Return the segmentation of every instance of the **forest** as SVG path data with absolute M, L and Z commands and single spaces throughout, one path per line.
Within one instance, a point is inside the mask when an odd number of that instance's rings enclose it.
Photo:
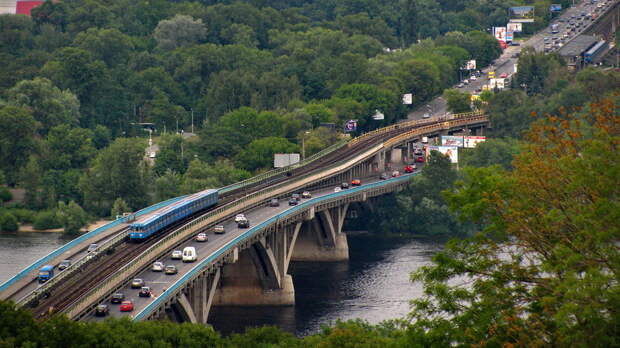
M 32 11 L 32 16 L 0 15 L 0 93 L 0 186 L 0 199 L 7 203 L 13 197 L 7 188 L 25 189 L 24 201 L 3 204 L 0 220 L 1 230 L 14 231 L 19 223 L 32 223 L 39 229 L 61 227 L 74 233 L 90 218 L 115 216 L 117 212 L 134 211 L 158 201 L 206 188 L 220 187 L 268 170 L 273 153 L 304 151 L 307 157 L 339 140 L 340 134 L 320 125 L 330 125 L 339 131 L 346 120 L 358 119 L 358 134 L 403 119 L 410 109 L 401 103 L 402 93 L 413 93 L 413 109 L 441 93 L 459 79 L 459 69 L 467 59 L 476 59 L 480 68 L 492 63 L 502 50 L 490 33 L 490 27 L 506 23 L 508 6 L 533 4 L 540 15 L 525 35 L 547 23 L 549 1 L 428 0 L 374 1 L 184 1 L 68 0 L 60 2 L 48 1 Z M 154 161 L 146 161 L 147 130 L 139 125 L 150 124 L 159 150 Z M 371 120 L 376 109 L 387 115 L 383 121 Z

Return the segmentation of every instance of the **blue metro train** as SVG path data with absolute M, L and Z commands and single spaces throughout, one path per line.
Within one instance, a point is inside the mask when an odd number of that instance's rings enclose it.
M 206 190 L 187 196 L 176 202 L 170 205 L 152 212 L 144 215 L 131 224 L 130 223 L 129 238 L 133 241 L 141 241 L 160 231 L 162 229 L 200 210 L 216 205 L 218 202 L 218 190 Z

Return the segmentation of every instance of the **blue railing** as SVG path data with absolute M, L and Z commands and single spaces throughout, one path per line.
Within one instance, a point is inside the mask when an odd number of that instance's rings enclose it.
M 164 301 L 168 298 L 168 294 L 174 294 L 176 290 L 200 272 L 205 267 L 246 239 L 250 238 L 254 233 L 274 223 L 279 219 L 295 213 L 307 207 L 324 201 L 377 187 L 402 181 L 408 180 L 419 172 L 403 175 L 399 177 L 364 185 L 333 193 L 317 198 L 310 200 L 288 209 L 249 229 L 229 242 L 200 262 L 173 284 L 164 292 L 133 317 L 134 322 L 147 318 L 150 313 L 163 304 Z
M 31 272 L 48 263 L 59 255 L 74 247 L 82 242 L 95 236 L 126 221 L 128 217 L 124 217 L 115 220 L 90 232 L 82 235 L 64 245 L 38 260 L 5 282 L 0 287 L 0 292 L 1 292 Z M 135 213 L 136 217 L 149 213 L 155 210 L 173 203 L 181 199 L 186 196 L 181 196 L 154 204 Z

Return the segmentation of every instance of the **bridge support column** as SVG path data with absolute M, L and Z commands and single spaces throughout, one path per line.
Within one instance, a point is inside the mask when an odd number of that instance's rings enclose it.
M 342 233 L 342 228 L 349 205 L 348 203 L 342 206 L 322 211 L 317 214 L 317 218 L 311 221 L 304 222 L 295 245 L 291 259 L 294 261 L 344 261 L 349 259 L 348 244 L 346 234 Z

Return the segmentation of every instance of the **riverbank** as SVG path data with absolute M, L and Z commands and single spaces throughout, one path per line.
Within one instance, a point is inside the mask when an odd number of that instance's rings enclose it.
M 35 229 L 32 224 L 21 224 L 17 232 L 22 233 L 22 232 L 27 233 L 37 232 L 38 233 L 63 233 L 65 229 L 61 228 L 53 229 L 39 230 Z M 81 233 L 85 233 L 91 231 L 100 227 L 112 221 L 109 220 L 99 220 L 93 223 L 92 223 L 81 229 Z

